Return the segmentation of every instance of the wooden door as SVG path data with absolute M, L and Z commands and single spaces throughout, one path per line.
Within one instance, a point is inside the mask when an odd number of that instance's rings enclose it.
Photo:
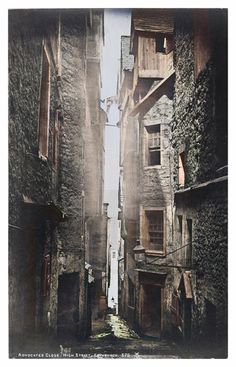
M 155 337 L 161 337 L 162 307 L 162 296 L 161 287 L 155 285 L 143 284 L 141 287 L 142 290 L 140 295 L 141 297 L 141 329 L 144 335 Z

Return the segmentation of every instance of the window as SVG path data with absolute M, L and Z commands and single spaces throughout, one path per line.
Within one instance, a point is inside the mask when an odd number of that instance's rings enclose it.
M 147 162 L 149 166 L 160 165 L 161 163 L 161 147 L 160 128 L 160 123 L 156 125 L 146 126 L 147 136 L 147 146 L 148 150 L 147 153 L 148 157 L 147 158 Z
M 40 100 L 39 126 L 39 154 L 44 157 L 48 157 L 48 145 L 49 125 L 49 121 L 50 99 L 50 68 L 49 59 L 46 51 L 44 46 L 43 50 L 42 67 L 41 87 Z
M 187 266 L 191 266 L 192 264 L 192 219 L 187 219 L 186 222 L 186 256 L 186 264 Z
M 208 9 L 194 9 L 193 17 L 194 33 L 194 58 L 195 80 L 201 71 L 203 70 L 211 55 L 211 46 L 210 42 L 209 23 L 209 18 Z
M 165 53 L 166 51 L 166 37 L 162 34 L 158 34 L 156 37 L 156 52 L 158 52 Z
M 148 229 L 149 245 L 149 249 L 152 250 L 163 252 L 164 250 L 164 221 L 163 210 L 153 210 L 151 211 L 146 211 L 147 223 Z
M 183 188 L 185 184 L 185 153 L 183 152 L 179 154 L 179 160 L 178 164 L 179 162 L 178 171 L 178 182 L 179 188 Z
M 156 53 L 160 52 L 161 53 L 167 54 L 173 50 L 173 35 L 163 34 L 158 34 L 155 39 L 155 48 Z

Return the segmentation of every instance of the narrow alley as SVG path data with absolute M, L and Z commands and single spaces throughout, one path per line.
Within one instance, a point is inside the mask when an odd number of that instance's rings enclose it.
M 170 359 L 217 358 L 226 359 L 228 354 L 228 200 L 227 57 L 228 9 L 203 8 L 83 9 L 9 9 L 9 254 L 9 358 L 162 358 Z
M 84 359 L 117 358 L 134 359 L 138 358 L 145 359 L 181 359 L 204 358 L 208 359 L 215 358 L 220 358 L 222 350 L 212 350 L 208 344 L 202 349 L 191 348 L 191 345 L 185 345 L 169 339 L 161 339 L 139 335 L 129 328 L 126 322 L 117 315 L 108 314 L 105 320 L 98 320 L 94 322 L 92 334 L 87 338 L 79 341 L 75 338 L 70 336 L 66 338 L 54 338 L 37 335 L 21 345 L 19 351 L 15 353 L 14 358 L 37 359 L 57 358 L 62 359 Z
M 178 358 L 177 351 L 175 344 L 169 342 L 153 340 L 138 337 L 138 335 L 128 328 L 127 324 L 116 315 L 108 315 L 106 321 L 100 324 L 94 334 L 85 341 L 78 345 L 71 346 L 71 354 L 75 355 L 77 352 L 78 357 L 91 358 Z
M 76 340 L 68 340 L 61 344 L 57 341 L 50 342 L 51 348 L 48 347 L 48 342 L 38 339 L 33 342 L 29 343 L 27 348 L 21 351 L 21 356 L 27 358 L 32 358 L 36 355 L 40 358 L 51 358 L 52 356 L 56 358 L 142 358 L 168 358 L 173 359 L 182 357 L 178 349 L 176 343 L 163 340 L 158 340 L 151 338 L 146 338 L 138 336 L 134 331 L 130 330 L 126 323 L 118 315 L 108 314 L 106 320 L 100 320 L 94 323 L 94 330 L 92 334 L 88 339 L 79 342 Z

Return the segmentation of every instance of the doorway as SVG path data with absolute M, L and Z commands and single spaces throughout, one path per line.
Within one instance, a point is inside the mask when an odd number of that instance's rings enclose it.
M 141 291 L 140 295 L 141 299 L 141 319 L 140 321 L 141 331 L 144 335 L 152 337 L 156 337 L 161 338 L 161 333 L 162 325 L 161 327 L 162 317 L 162 290 L 160 286 L 147 284 L 141 284 Z
M 29 228 L 25 234 L 25 238 L 26 244 L 24 258 L 24 275 L 22 291 L 23 309 L 23 316 L 22 314 L 24 328 L 26 332 L 30 334 L 35 332 L 36 324 L 36 316 L 37 294 L 36 282 L 37 270 L 37 251 L 36 234 L 34 228 Z
M 216 338 L 216 308 L 214 304 L 209 301 L 210 300 L 205 299 L 206 320 L 206 338 L 207 340 L 211 340 L 211 342 L 214 342 Z
M 79 272 L 75 272 L 73 273 L 63 274 L 59 276 L 58 287 L 58 301 L 57 328 L 59 336 L 72 335 L 76 336 L 77 330 L 77 325 L 79 321 Z
M 183 329 L 183 333 L 184 339 L 187 343 L 191 341 L 191 332 L 192 324 L 191 326 L 192 320 L 192 300 L 186 299 L 185 297 L 183 304 L 183 323 L 184 321 Z

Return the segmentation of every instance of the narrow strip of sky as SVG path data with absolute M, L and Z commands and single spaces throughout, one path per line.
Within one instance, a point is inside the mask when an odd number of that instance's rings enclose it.
M 117 92 L 117 82 L 120 60 L 120 51 L 121 35 L 130 35 L 130 19 L 131 13 L 129 9 L 105 9 L 104 16 L 105 45 L 103 49 L 102 72 L 102 99 L 112 96 L 115 96 Z M 105 200 L 106 198 L 106 191 L 114 190 L 118 190 L 119 168 L 119 129 L 112 127 L 106 127 L 105 140 Z M 119 112 L 116 105 L 111 107 L 110 112 L 108 115 L 109 124 L 115 125 L 119 119 Z

